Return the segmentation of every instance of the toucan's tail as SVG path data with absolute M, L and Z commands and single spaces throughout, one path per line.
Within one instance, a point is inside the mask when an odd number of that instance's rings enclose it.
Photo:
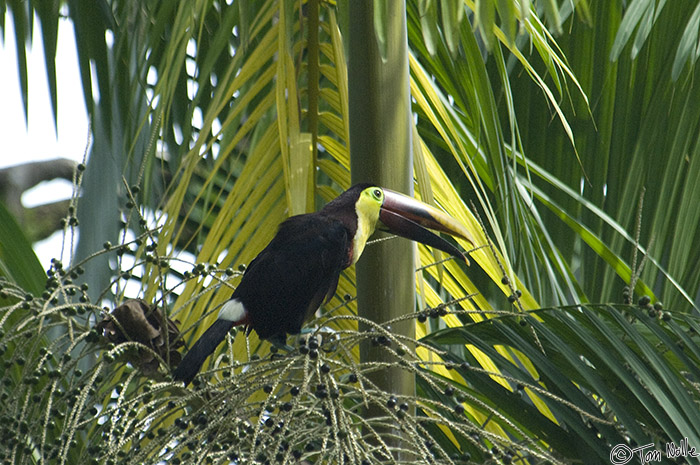
M 184 382 L 185 387 L 191 382 L 200 369 L 206 359 L 217 347 L 224 339 L 229 331 L 237 322 L 220 318 L 213 323 L 197 341 L 184 357 L 174 373 L 175 380 Z

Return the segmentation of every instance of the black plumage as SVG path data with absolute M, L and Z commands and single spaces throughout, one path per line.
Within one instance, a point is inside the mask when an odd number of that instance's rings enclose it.
M 352 241 L 357 225 L 354 204 L 360 194 L 370 184 L 358 184 L 329 203 L 320 212 L 293 216 L 284 221 L 273 239 L 248 266 L 239 285 L 230 298 L 239 301 L 245 310 L 245 315 L 237 321 L 218 318 L 207 330 L 184 357 L 174 374 L 175 379 L 189 384 L 207 358 L 223 340 L 230 329 L 238 325 L 245 325 L 256 332 L 260 338 L 284 342 L 287 334 L 298 334 L 305 320 L 311 316 L 325 300 L 330 300 L 335 292 L 341 271 L 353 263 Z
M 330 299 L 335 292 L 340 273 L 348 264 L 348 230 L 339 220 L 318 214 L 306 214 L 292 217 L 282 223 L 277 234 L 267 247 L 251 262 L 240 284 L 231 297 L 242 301 L 249 315 L 249 326 L 254 329 L 260 338 L 266 339 L 276 336 L 299 333 L 303 323 L 321 304 L 325 298 Z

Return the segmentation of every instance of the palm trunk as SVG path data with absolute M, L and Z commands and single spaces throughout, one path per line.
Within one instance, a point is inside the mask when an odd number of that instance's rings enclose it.
M 352 180 L 356 182 L 370 182 L 409 194 L 413 192 L 411 123 L 405 1 L 377 2 L 370 0 L 354 0 L 350 3 L 349 69 L 348 73 Z M 414 246 L 409 241 L 398 239 L 368 246 L 357 265 L 357 287 L 359 316 L 381 323 L 415 310 Z M 398 396 L 413 396 L 415 392 L 415 380 L 411 373 L 397 366 L 376 373 L 371 380 L 380 389 Z M 396 362 L 397 358 L 381 346 L 374 346 L 367 341 L 360 347 L 361 361 L 366 362 Z M 415 332 L 413 321 L 407 321 L 391 327 L 393 333 L 413 337 Z M 375 23 L 375 17 L 380 17 L 384 32 L 379 32 Z M 377 16 L 372 9 L 384 5 L 385 11 Z M 398 428 L 388 433 L 399 435 Z M 381 414 L 370 410 L 367 415 Z M 395 441 L 391 446 L 398 446 Z M 384 40 L 378 38 L 383 34 Z

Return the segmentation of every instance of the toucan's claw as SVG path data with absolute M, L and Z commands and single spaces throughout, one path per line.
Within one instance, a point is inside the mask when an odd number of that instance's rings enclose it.
M 267 339 L 273 347 L 279 350 L 283 350 L 290 353 L 294 351 L 293 347 L 287 344 L 286 340 L 287 340 L 286 334 L 275 334 Z

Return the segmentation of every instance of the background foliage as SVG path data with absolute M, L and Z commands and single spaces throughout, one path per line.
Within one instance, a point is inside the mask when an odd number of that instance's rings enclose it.
M 131 341 L 108 341 L 94 329 L 102 306 L 113 309 L 132 296 L 164 309 L 190 343 L 214 317 L 216 306 L 228 297 L 244 265 L 263 247 L 285 216 L 315 209 L 349 185 L 346 2 L 135 2 L 71 0 L 67 2 L 0 2 L 0 10 L 9 11 L 20 44 L 41 28 L 55 109 L 55 34 L 62 14 L 73 20 L 94 141 L 65 225 L 67 243 L 80 225 L 80 244 L 73 264 L 54 263 L 47 279 L 11 222 L 2 223 L 1 333 L 4 460 L 11 463 L 145 462 L 308 461 L 359 463 L 397 456 L 404 462 L 520 461 L 606 463 L 614 446 L 687 441 L 699 446 L 697 310 L 700 293 L 697 191 L 699 109 L 696 82 L 700 5 L 666 1 L 598 2 L 422 1 L 406 3 L 414 119 L 416 191 L 466 224 L 482 247 L 470 253 L 474 265 L 467 269 L 451 261 L 430 267 L 437 257 L 420 248 L 419 307 L 405 311 L 417 324 L 418 342 L 402 340 L 382 325 L 365 334 L 355 331 L 353 269 L 343 274 L 337 294 L 316 323 L 324 334 L 316 349 L 309 339 L 291 354 L 273 354 L 252 335 L 231 337 L 193 391 L 169 383 L 166 369 L 175 353 L 164 317 L 152 325 L 139 343 L 140 323 L 126 331 Z M 418 379 L 416 396 L 401 399 L 375 389 L 365 375 L 378 367 L 357 362 L 357 344 L 366 337 L 385 348 Z M 17 49 L 23 96 L 27 99 L 25 50 Z M 367 423 L 359 412 L 374 403 L 386 414 Z M 383 441 L 398 424 L 405 442 Z

